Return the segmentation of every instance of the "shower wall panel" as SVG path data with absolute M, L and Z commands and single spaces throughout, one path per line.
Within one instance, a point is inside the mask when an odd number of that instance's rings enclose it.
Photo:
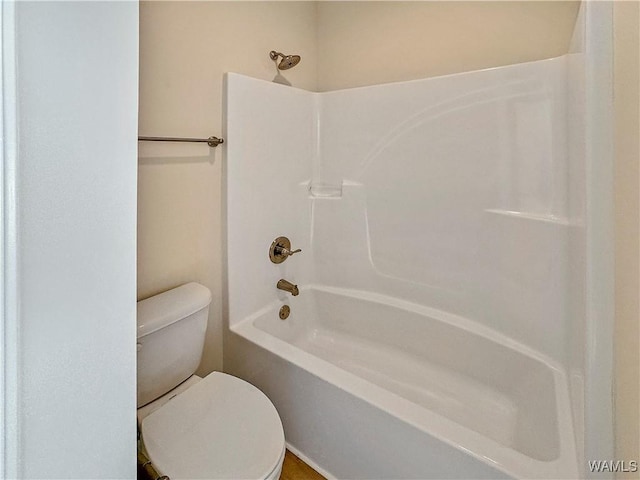
M 312 267 L 310 250 L 310 206 L 308 200 L 308 183 L 311 173 L 312 155 L 315 151 L 316 137 L 316 119 L 313 95 L 305 91 L 229 73 L 225 77 L 226 99 L 226 131 L 223 137 L 229 140 L 226 146 L 226 194 L 228 281 L 228 315 L 231 320 L 243 318 L 279 298 L 286 302 L 289 294 L 276 289 L 276 284 L 281 277 L 294 283 L 306 284 L 312 279 Z M 270 262 L 269 255 L 270 243 L 279 236 L 288 236 L 294 249 L 301 248 L 303 252 L 278 265 Z
M 331 92 L 320 95 L 319 165 L 311 184 L 336 193 L 333 197 L 312 196 L 314 213 L 313 244 L 318 283 L 379 292 L 465 316 L 528 345 L 557 360 L 565 362 L 567 315 L 567 242 L 572 223 L 568 216 L 568 176 L 565 91 L 566 57 L 443 77 Z M 327 255 L 338 243 L 341 255 Z
M 286 294 L 274 288 L 279 277 L 300 284 L 314 283 L 381 293 L 460 315 L 508 336 L 567 366 L 568 361 L 569 287 L 582 284 L 569 276 L 569 238 L 582 228 L 577 206 L 585 196 L 571 179 L 567 140 L 566 57 L 442 77 L 316 94 L 229 73 L 227 80 L 228 156 L 227 195 L 230 322 L 244 318 L 277 298 L 287 300 Z M 278 266 L 270 263 L 266 253 L 273 238 L 286 234 L 303 253 Z

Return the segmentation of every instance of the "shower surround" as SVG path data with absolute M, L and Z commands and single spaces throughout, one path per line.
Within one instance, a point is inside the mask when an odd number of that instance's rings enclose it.
M 582 467 L 585 294 L 585 168 L 581 115 L 580 54 L 435 78 L 316 94 L 231 73 L 226 76 L 226 115 L 227 315 L 230 325 L 225 340 L 225 370 L 258 385 L 274 403 L 283 419 L 288 445 L 326 475 L 338 478 L 578 478 Z M 268 258 L 270 242 L 283 234 L 302 252 L 276 266 Z M 281 277 L 298 285 L 301 293 L 295 298 L 275 287 Z M 289 318 L 281 321 L 277 312 L 283 303 L 292 307 Z

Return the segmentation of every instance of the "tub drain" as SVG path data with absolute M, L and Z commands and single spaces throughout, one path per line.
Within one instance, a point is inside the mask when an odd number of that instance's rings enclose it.
M 290 313 L 290 308 L 288 305 L 284 305 L 280 308 L 279 312 L 279 316 L 281 320 L 287 319 Z

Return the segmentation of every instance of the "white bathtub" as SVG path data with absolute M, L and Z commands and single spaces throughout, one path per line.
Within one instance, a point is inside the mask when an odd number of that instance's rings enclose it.
M 233 326 L 226 345 L 234 354 L 225 358 L 225 370 L 253 382 L 271 398 L 283 418 L 288 445 L 327 476 L 338 478 L 578 478 L 567 381 L 564 372 L 552 361 L 526 347 L 466 319 L 382 295 L 322 286 L 303 287 L 299 296 L 288 299 L 292 314 L 284 321 L 277 314 L 282 302 L 273 303 Z

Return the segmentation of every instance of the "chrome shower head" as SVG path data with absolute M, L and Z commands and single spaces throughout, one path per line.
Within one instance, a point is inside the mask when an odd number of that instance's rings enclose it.
M 285 55 L 279 52 L 271 51 L 269 55 L 273 61 L 277 61 L 278 57 L 282 57 L 282 59 L 277 65 L 278 70 L 286 70 L 291 68 L 295 66 L 300 62 L 301 58 L 299 55 Z

